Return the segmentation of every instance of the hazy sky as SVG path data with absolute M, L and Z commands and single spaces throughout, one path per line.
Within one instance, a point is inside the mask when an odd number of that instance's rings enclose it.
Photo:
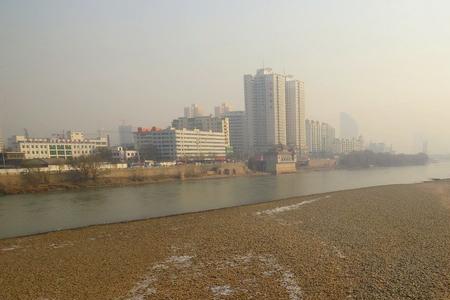
M 422 136 L 428 139 L 430 152 L 450 152 L 450 1 L 360 1 L 260 1 L 111 1 L 43 1 L 0 0 L 0 126 L 6 135 L 21 134 L 24 127 L 34 136 L 42 136 L 65 129 L 79 129 L 94 134 L 98 128 L 115 129 L 122 119 L 136 126 L 167 126 L 173 118 L 182 115 L 184 106 L 196 102 L 212 113 L 214 105 L 226 100 L 239 110 L 244 108 L 243 73 L 253 73 L 264 64 L 281 73 L 286 72 L 306 82 L 307 117 L 328 122 L 338 128 L 339 112 L 349 112 L 357 121 L 366 140 L 384 141 L 393 144 L 396 151 L 413 151 L 413 136 Z

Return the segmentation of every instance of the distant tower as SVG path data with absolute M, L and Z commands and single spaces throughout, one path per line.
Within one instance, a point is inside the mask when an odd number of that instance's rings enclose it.
M 5 148 L 5 146 L 3 136 L 1 128 L 0 131 L 0 152 L 3 152 Z
M 422 147 L 422 153 L 427 154 L 428 154 L 428 141 L 424 141 Z
M 191 118 L 203 116 L 203 111 L 202 107 L 196 104 L 191 104 L 191 106 L 185 107 L 184 110 L 184 117 L 187 118 Z
M 124 146 L 131 145 L 134 143 L 133 138 L 133 129 L 132 125 L 121 124 L 123 125 L 119 125 L 118 129 L 119 133 L 119 142 L 121 146 Z
M 225 114 L 230 112 L 231 111 L 232 111 L 231 107 L 228 103 L 224 102 L 220 104 L 222 105 L 216 106 L 215 107 L 215 117 L 221 117 Z
M 356 138 L 359 136 L 359 132 L 357 123 L 352 117 L 352 116 L 347 113 L 341 111 L 340 116 L 340 137 L 343 138 Z

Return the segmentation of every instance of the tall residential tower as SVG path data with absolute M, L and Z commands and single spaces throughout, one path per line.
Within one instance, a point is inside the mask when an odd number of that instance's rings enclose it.
M 304 82 L 288 78 L 286 82 L 286 123 L 287 145 L 297 150 L 302 154 L 307 154 L 306 143 L 305 118 L 305 103 Z
M 249 149 L 251 153 L 256 153 L 265 151 L 270 149 L 277 145 L 286 145 L 286 84 L 286 78 L 284 75 L 273 73 L 270 68 L 258 69 L 255 75 L 244 75 L 244 84 L 245 104 L 247 116 L 248 126 Z

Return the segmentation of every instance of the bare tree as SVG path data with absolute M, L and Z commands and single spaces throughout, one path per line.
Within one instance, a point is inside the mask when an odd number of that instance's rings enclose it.
M 77 179 L 82 180 L 86 180 L 90 179 L 95 180 L 97 179 L 101 172 L 101 167 L 103 163 L 100 155 L 91 155 L 87 156 L 81 156 L 73 159 L 68 162 L 72 168 L 73 175 L 75 175 Z

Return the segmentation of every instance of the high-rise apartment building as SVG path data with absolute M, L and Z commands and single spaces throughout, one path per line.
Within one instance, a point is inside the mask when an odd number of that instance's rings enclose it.
M 305 103 L 304 82 L 297 80 L 288 79 L 286 82 L 286 125 L 287 145 L 295 149 L 300 151 L 301 154 L 306 154 L 307 150 L 306 146 L 305 113 Z
M 221 103 L 219 106 L 215 106 L 214 110 L 215 114 L 215 117 L 223 117 L 223 115 L 231 111 L 232 111 L 231 107 L 228 103 L 224 102 L 225 103 Z
M 186 118 L 190 118 L 203 116 L 203 111 L 202 107 L 196 104 L 191 104 L 191 106 L 185 107 L 184 110 L 184 117 Z
M 258 69 L 255 75 L 244 75 L 244 86 L 245 104 L 247 116 L 249 149 L 251 153 L 256 153 L 266 151 L 277 145 L 286 145 L 286 76 L 274 73 L 270 68 Z

